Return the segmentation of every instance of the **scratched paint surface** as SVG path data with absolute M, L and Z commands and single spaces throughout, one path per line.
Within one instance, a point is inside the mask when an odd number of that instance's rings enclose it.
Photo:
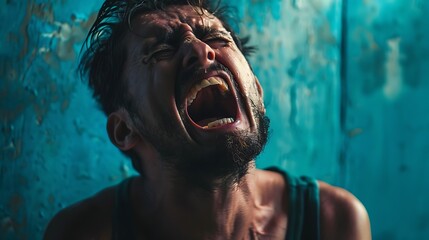
M 272 130 L 270 142 L 263 155 L 259 158 L 258 166 L 263 168 L 274 164 L 297 174 L 307 174 L 333 182 L 337 181 L 338 172 L 339 132 L 339 103 L 340 93 L 339 56 L 341 17 L 341 2 L 333 0 L 329 1 L 238 1 L 236 6 L 240 9 L 241 18 L 247 22 L 242 29 L 242 34 L 249 34 L 254 37 L 252 43 L 258 48 L 258 52 L 251 60 L 253 67 L 265 90 L 265 101 L 268 114 L 271 119 Z
M 422 20 L 429 14 L 427 2 L 420 0 L 402 1 L 278 0 L 236 0 L 234 4 L 242 21 L 240 34 L 252 34 L 252 42 L 259 50 L 250 61 L 264 88 L 267 111 L 272 120 L 271 141 L 257 161 L 260 168 L 275 165 L 297 174 L 307 174 L 347 188 L 359 197 L 368 208 L 372 220 L 374 239 L 425 239 L 429 234 L 429 213 L 424 204 L 429 201 L 428 190 L 429 179 L 425 174 L 428 170 L 429 101 L 425 101 L 429 87 L 428 79 L 424 74 L 428 65 L 428 24 Z M 104 130 L 105 118 L 92 99 L 90 92 L 75 74 L 77 58 L 82 41 L 102 1 L 40 0 L 23 1 L 1 0 L 0 92 L 1 140 L 0 179 L 0 239 L 40 239 L 48 221 L 58 210 L 134 173 L 127 160 L 110 143 Z M 342 22 L 343 9 L 347 9 L 345 22 Z M 340 48 L 344 38 L 346 48 Z
M 347 21 L 348 30 L 347 37 L 347 81 L 346 85 L 347 105 L 345 123 L 346 137 L 345 172 L 345 185 L 364 201 L 372 219 L 374 239 L 386 240 L 419 239 L 429 239 L 429 178 L 428 174 L 429 170 L 429 80 L 428 76 L 429 58 L 429 26 L 427 19 L 429 12 L 429 1 L 413 0 L 415 1 L 349 1 Z
M 0 49 L 0 112 L 1 116 L 0 205 L 0 239 L 40 239 L 48 221 L 58 210 L 96 192 L 103 186 L 111 185 L 132 173 L 127 160 L 113 147 L 105 147 L 110 144 L 104 129 L 105 118 L 97 107 L 84 83 L 78 79 L 75 73 L 77 56 L 84 37 L 94 16 L 95 11 L 100 5 L 100 1 L 1 1 L 1 13 L 0 30 L 2 47 Z

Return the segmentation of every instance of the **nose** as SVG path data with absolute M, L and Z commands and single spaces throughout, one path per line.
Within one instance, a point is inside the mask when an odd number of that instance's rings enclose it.
M 184 40 L 183 47 L 183 67 L 188 68 L 197 65 L 204 68 L 208 67 L 214 62 L 216 54 L 214 50 L 206 43 L 194 37 L 190 37 Z

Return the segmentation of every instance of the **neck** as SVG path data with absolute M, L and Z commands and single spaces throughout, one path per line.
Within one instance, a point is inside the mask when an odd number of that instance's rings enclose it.
M 255 183 L 252 176 L 255 170 L 254 164 L 252 164 L 245 175 L 238 179 L 202 177 L 198 179 L 184 177 L 168 168 L 164 168 L 148 172 L 145 179 L 139 181 L 137 187 L 145 191 L 138 191 L 140 194 L 132 199 L 137 199 L 136 209 L 141 209 L 138 219 L 149 219 L 148 228 L 153 231 L 154 237 L 165 239 L 242 239 L 248 235 L 253 213 L 253 193 L 251 189 L 255 189 Z M 160 233 L 170 233 L 174 235 L 156 236 Z M 161 216 L 169 216 L 167 218 Z

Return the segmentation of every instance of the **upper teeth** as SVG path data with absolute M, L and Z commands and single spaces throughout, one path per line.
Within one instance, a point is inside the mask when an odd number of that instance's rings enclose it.
M 219 86 L 223 93 L 224 92 L 228 91 L 228 86 L 225 81 L 221 78 L 217 77 L 211 77 L 209 78 L 204 80 L 192 87 L 187 97 L 187 105 L 190 106 L 196 97 L 199 91 L 204 88 L 210 86 L 215 85 L 219 85 Z

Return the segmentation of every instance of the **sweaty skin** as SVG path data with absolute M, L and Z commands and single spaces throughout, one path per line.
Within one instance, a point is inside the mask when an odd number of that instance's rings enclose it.
M 288 223 L 288 197 L 287 184 L 281 174 L 256 169 L 252 159 L 247 173 L 239 181 L 224 185 L 222 179 L 201 174 L 199 180 L 214 187 L 210 190 L 201 188 L 188 180 L 180 171 L 169 166 L 155 143 L 166 142 L 171 148 L 166 151 L 185 153 L 179 149 L 194 150 L 188 154 L 194 158 L 203 157 L 215 152 L 219 136 L 231 133 L 257 134 L 258 123 L 254 108 L 264 111 L 262 100 L 262 89 L 245 58 L 219 20 L 208 13 L 201 15 L 189 6 L 170 6 L 164 11 L 156 11 L 139 15 L 133 21 L 133 32 L 127 35 L 125 41 L 127 56 L 122 78 L 128 84 L 128 94 L 135 103 L 136 116 L 132 116 L 126 109 L 120 109 L 109 116 L 107 127 L 110 139 L 120 150 L 135 150 L 144 172 L 144 177 L 137 177 L 132 183 L 130 191 L 133 213 L 133 220 L 138 230 L 136 239 L 184 239 L 188 240 L 217 239 L 285 239 Z M 51 222 L 45 234 L 45 240 L 72 239 L 111 239 L 113 210 L 117 185 L 106 189 L 93 196 L 59 212 Z M 322 240 L 371 240 L 368 215 L 362 204 L 347 191 L 319 181 L 320 195 Z M 186 111 L 188 93 L 196 83 L 213 76 L 225 79 L 238 107 L 235 121 L 214 129 L 204 129 L 192 123 Z M 229 73 L 223 70 L 209 70 L 214 63 L 220 63 L 228 69 Z M 186 161 L 172 157 L 172 161 Z

